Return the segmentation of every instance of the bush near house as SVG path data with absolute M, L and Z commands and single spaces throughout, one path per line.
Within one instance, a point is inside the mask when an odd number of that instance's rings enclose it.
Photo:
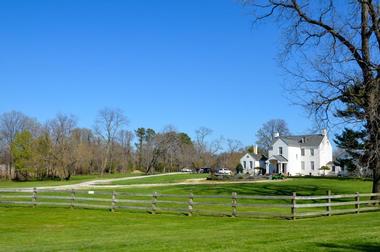
M 285 176 L 282 174 L 276 174 L 272 176 L 272 180 L 280 180 L 285 179 Z

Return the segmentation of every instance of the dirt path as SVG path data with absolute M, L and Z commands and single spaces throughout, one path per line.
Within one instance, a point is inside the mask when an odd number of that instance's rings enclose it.
M 259 180 L 253 181 L 255 180 L 249 181 L 217 181 L 207 180 L 204 178 L 200 178 L 202 179 L 192 179 L 186 180 L 182 182 L 169 183 L 149 184 L 144 184 L 122 185 L 98 185 L 90 188 L 92 188 L 92 189 L 96 188 L 101 189 L 124 188 L 139 188 L 160 187 L 174 186 L 183 185 L 205 185 L 226 184 L 241 184 L 262 183 L 274 183 L 287 181 L 290 179 L 278 180 Z
M 149 175 L 143 176 L 127 177 L 108 179 L 100 179 L 83 182 L 77 184 L 73 184 L 56 186 L 49 186 L 37 187 L 37 189 L 77 189 L 86 188 L 101 187 L 97 185 L 99 184 L 103 184 L 103 188 L 104 186 L 105 188 L 109 187 L 112 187 L 112 185 L 104 185 L 104 184 L 111 183 L 117 181 L 135 180 L 149 178 L 154 177 L 169 176 L 171 175 L 182 174 L 178 172 L 174 173 L 169 173 L 163 174 Z

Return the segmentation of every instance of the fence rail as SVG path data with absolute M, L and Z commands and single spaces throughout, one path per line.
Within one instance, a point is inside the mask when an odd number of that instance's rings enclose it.
M 115 211 L 123 209 L 137 211 L 145 211 L 153 214 L 165 212 L 185 214 L 189 216 L 196 214 L 203 215 L 226 216 L 236 217 L 240 216 L 295 219 L 300 218 L 320 216 L 329 216 L 339 214 L 359 213 L 369 211 L 375 211 L 380 210 L 380 193 L 360 193 L 335 195 L 328 191 L 326 195 L 305 196 L 299 195 L 295 192 L 291 195 L 274 195 L 270 196 L 262 195 L 239 195 L 234 191 L 231 196 L 225 195 L 196 195 L 192 193 L 187 195 L 181 194 L 161 194 L 157 192 L 149 194 L 109 191 L 58 190 L 48 190 L 44 189 L 38 190 L 35 187 L 33 190 L 13 189 L 0 189 L 0 205 L 8 206 L 17 205 L 29 205 L 33 207 L 44 206 L 79 208 L 92 208 L 107 209 Z

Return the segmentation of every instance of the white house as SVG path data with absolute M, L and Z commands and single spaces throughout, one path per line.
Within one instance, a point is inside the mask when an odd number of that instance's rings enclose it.
M 316 176 L 325 174 L 323 173 L 325 172 L 319 169 L 323 166 L 330 166 L 331 168 L 333 158 L 332 155 L 332 147 L 327 134 L 327 130 L 323 129 L 322 134 L 309 135 L 287 136 L 280 136 L 276 134 L 271 150 L 269 150 L 269 157 L 266 163 L 266 174 L 280 173 L 294 176 L 297 175 L 312 175 Z
M 255 146 L 254 149 L 253 153 L 248 153 L 243 156 L 240 160 L 240 162 L 243 168 L 243 172 L 244 174 L 248 173 L 253 175 L 257 175 L 261 172 L 259 168 L 259 167 L 264 170 L 266 166 L 266 162 L 267 158 L 263 155 L 257 154 L 257 146 Z

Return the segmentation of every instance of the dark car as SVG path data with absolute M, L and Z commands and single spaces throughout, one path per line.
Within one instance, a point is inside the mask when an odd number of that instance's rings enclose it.
M 211 168 L 200 168 L 199 171 L 199 173 L 210 173 L 211 172 Z

